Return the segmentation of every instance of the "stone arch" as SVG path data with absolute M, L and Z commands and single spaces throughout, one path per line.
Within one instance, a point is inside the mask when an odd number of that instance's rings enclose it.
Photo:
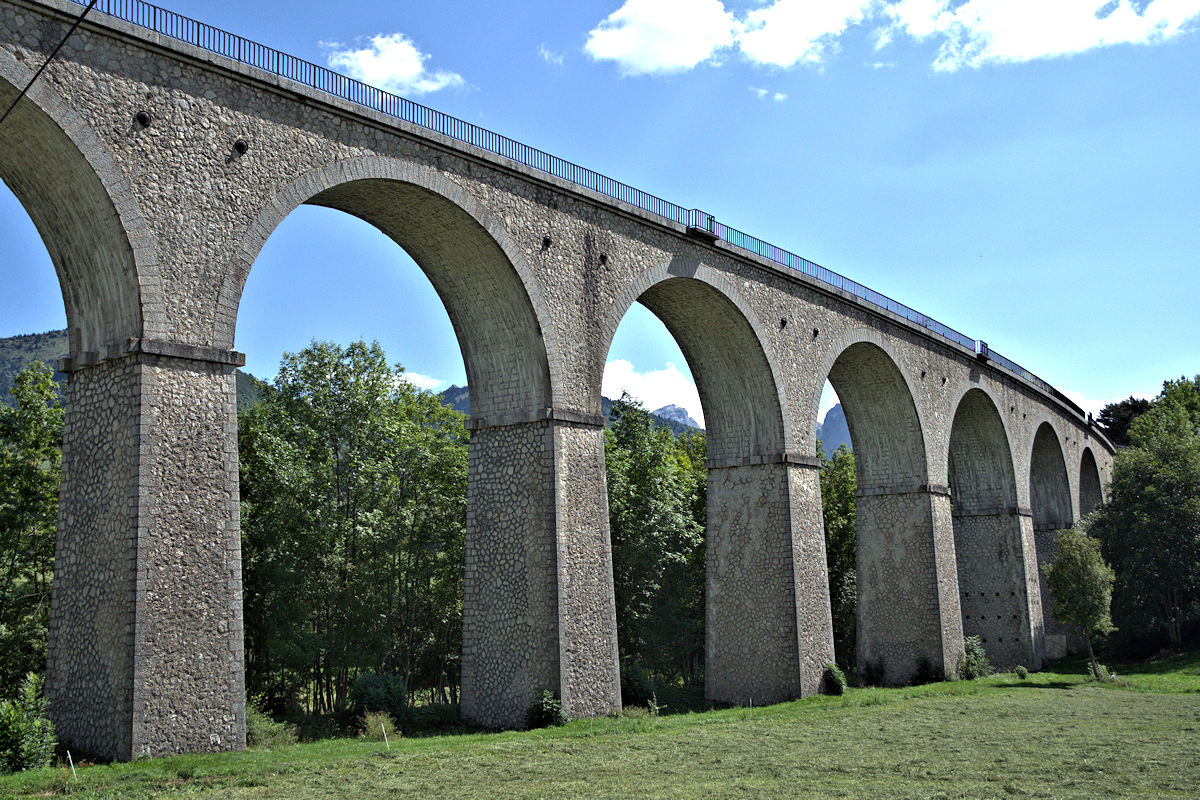
M 889 340 L 875 330 L 853 330 L 834 343 L 827 355 L 827 374 L 843 406 L 853 446 L 858 487 L 856 492 L 858 621 L 857 628 L 857 660 L 860 674 L 882 667 L 885 682 L 902 683 L 911 679 L 924 659 L 937 670 L 952 671 L 961 650 L 961 630 L 948 487 L 930 485 L 925 426 L 913 389 Z M 810 419 L 814 429 L 821 385 L 814 387 Z
M 770 348 L 753 311 L 726 274 L 686 257 L 678 256 L 644 272 L 627 283 L 605 319 L 592 385 L 597 404 L 604 358 L 619 323 L 635 300 L 641 302 L 664 323 L 683 353 L 696 380 L 707 427 L 708 455 L 706 552 L 705 689 L 708 698 L 730 703 L 777 702 L 818 691 L 821 672 L 832 656 L 824 550 L 819 527 L 797 524 L 798 515 L 807 512 L 793 499 L 812 470 L 788 464 L 785 403 Z
M 1032 445 L 1030 461 L 1030 498 L 1034 528 L 1038 531 L 1067 529 L 1073 525 L 1070 485 L 1059 435 L 1050 421 L 1042 421 L 1037 427 Z
M 144 596 L 134 564 L 140 534 L 150 528 L 139 504 L 151 493 L 137 475 L 146 441 L 154 438 L 144 422 L 140 356 L 129 356 L 131 339 L 164 339 L 163 304 L 154 245 L 132 189 L 110 147 L 57 92 L 50 73 L 33 84 L 0 127 L 0 175 L 26 210 L 47 249 L 61 288 L 67 320 L 71 366 L 66 390 L 59 520 L 55 548 L 55 578 L 48 625 L 46 693 L 60 743 L 111 757 L 131 757 L 139 723 L 131 712 L 136 648 L 144 630 L 135 635 L 130 607 Z M 32 76 L 34 70 L 12 60 L 11 52 L 0 48 L 0 108 L 7 109 Z M 48 40 L 63 30 L 43 25 Z M 44 52 L 28 60 L 40 65 Z
M 993 661 L 1000 667 L 1041 663 L 1042 633 L 1031 525 L 1018 506 L 1014 461 L 1004 423 L 993 397 L 984 389 L 975 386 L 966 390 L 957 404 L 949 436 L 948 468 L 960 601 L 964 635 L 979 635 Z
M 1090 447 L 1084 447 L 1081 459 L 1079 487 L 1079 511 L 1081 515 L 1087 515 L 1103 503 L 1103 493 L 1099 469 L 1094 455 Z
M 45 243 L 62 288 L 72 357 L 87 364 L 105 358 L 111 346 L 124 347 L 127 339 L 161 335 L 162 298 L 156 270 L 157 262 L 135 196 L 106 144 L 56 93 L 46 77 L 36 81 L 0 128 L 0 175 L 26 210 Z M 5 54 L 0 59 L 0 108 L 7 108 L 33 75 Z
M 212 337 L 217 346 L 233 348 L 238 302 L 254 261 L 270 234 L 294 208 L 305 203 L 337 209 L 369 222 L 407 251 L 426 274 L 446 307 L 462 351 L 470 390 L 472 418 L 487 425 L 531 416 L 555 405 L 551 374 L 562 374 L 557 367 L 561 353 L 545 302 L 522 253 L 491 212 L 466 192 L 426 166 L 382 157 L 367 157 L 334 163 L 305 173 L 274 193 L 241 238 L 221 293 Z
M 589 382 L 598 408 L 603 362 L 619 324 L 635 301 L 641 302 L 663 322 L 680 347 L 694 375 L 705 415 L 710 462 L 723 463 L 733 460 L 759 461 L 785 452 L 787 406 L 768 343 L 759 326 L 756 315 L 725 274 L 689 258 L 676 257 L 644 272 L 628 284 L 607 314 L 594 381 Z
M 526 710 L 546 687 L 557 691 L 571 716 L 599 715 L 619 706 L 611 557 L 603 479 L 603 437 L 599 421 L 575 409 L 556 407 L 556 379 L 564 373 L 552 315 L 524 255 L 488 207 L 432 168 L 392 158 L 367 157 L 337 162 L 308 172 L 274 192 L 239 240 L 220 297 L 212 338 L 220 346 L 232 346 L 238 302 L 253 262 L 273 229 L 298 205 L 306 203 L 337 209 L 372 224 L 409 253 L 425 273 L 446 307 L 464 358 L 471 404 L 464 580 L 461 706 L 463 717 L 488 727 L 524 727 Z
M 865 485 L 907 482 L 915 485 L 927 483 L 929 472 L 925 441 L 923 415 L 908 377 L 899 366 L 901 361 L 891 342 L 873 329 L 857 329 L 847 333 L 830 347 L 822 371 L 841 401 L 853 442 L 860 489 Z M 813 391 L 808 417 L 809 426 L 815 431 L 823 385 L 816 385 Z
M 1065 656 L 1073 646 L 1067 630 L 1053 615 L 1053 600 L 1050 595 L 1042 567 L 1052 558 L 1058 531 L 1073 526 L 1072 504 L 1069 480 L 1059 435 L 1049 420 L 1043 420 L 1037 426 L 1031 447 L 1030 466 L 1030 498 L 1044 620 L 1046 657 L 1053 659 Z

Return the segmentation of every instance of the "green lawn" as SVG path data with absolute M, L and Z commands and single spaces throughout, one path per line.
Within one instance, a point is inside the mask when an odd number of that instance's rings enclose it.
M 633 719 L 580 720 L 558 730 L 413 738 L 391 743 L 331 740 L 242 753 L 177 757 L 81 768 L 76 779 L 59 767 L 0 779 L 0 795 L 142 798 L 199 795 L 240 798 L 443 797 L 466 798 L 657 798 L 790 797 L 938 798 L 1037 797 L 1041 798 L 1200 797 L 1200 658 L 1194 654 L 1118 670 L 1125 687 L 1085 682 L 1081 663 L 1019 679 L 1012 675 L 902 689 L 855 689 L 843 698 L 817 697 L 770 707 Z

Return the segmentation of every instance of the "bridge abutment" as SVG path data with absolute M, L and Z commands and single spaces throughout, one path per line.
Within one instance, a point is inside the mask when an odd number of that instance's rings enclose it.
M 67 392 L 63 476 L 50 629 L 47 693 L 60 742 L 76 751 L 119 760 L 176 753 L 241 749 L 245 744 L 244 688 L 234 369 L 226 364 L 136 352 L 71 371 Z

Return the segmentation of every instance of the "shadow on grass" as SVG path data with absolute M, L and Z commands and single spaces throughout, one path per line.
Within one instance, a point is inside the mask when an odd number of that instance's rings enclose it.
M 1124 675 L 1159 675 L 1173 673 L 1200 675 L 1200 651 L 1194 649 L 1176 653 L 1161 653 L 1149 659 L 1130 661 L 1111 655 L 1100 655 L 1099 660 Z M 1077 655 L 1045 663 L 1044 670 L 1061 673 L 1085 673 L 1089 670 L 1087 656 Z
M 1042 689 L 1061 690 L 1074 688 L 1081 685 L 1086 682 L 1050 681 L 1046 682 L 1029 683 L 1025 682 L 1006 684 L 997 688 L 1012 689 Z

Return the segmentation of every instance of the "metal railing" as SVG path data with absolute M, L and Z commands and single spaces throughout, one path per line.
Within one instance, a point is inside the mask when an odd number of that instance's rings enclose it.
M 706 212 L 685 208 L 535 148 L 312 63 L 141 0 L 98 0 L 95 10 L 329 94 L 511 160 L 688 227 L 696 229 L 895 314 L 976 353 L 980 342 L 872 289 L 795 254 L 719 222 Z M 1083 411 L 1049 384 L 1000 354 L 988 351 L 991 360 L 1057 398 L 1083 416 Z M 70 0 L 79 5 L 87 5 L 87 0 Z

